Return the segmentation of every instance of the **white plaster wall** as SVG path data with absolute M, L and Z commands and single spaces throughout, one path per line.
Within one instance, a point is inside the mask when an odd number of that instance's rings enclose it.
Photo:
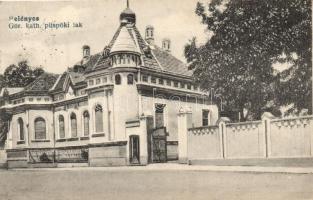
M 226 135 L 225 133 L 226 141 L 226 149 L 227 149 L 225 153 L 226 157 L 231 158 L 253 158 L 262 157 L 263 155 L 264 140 L 264 136 L 262 131 L 261 122 L 249 122 L 251 123 L 226 125 Z
M 218 127 L 207 127 L 196 130 L 198 129 L 193 129 L 188 132 L 188 159 L 192 160 L 195 159 L 210 159 L 221 158 L 220 139 Z
M 164 111 L 164 123 L 167 128 L 169 135 L 167 139 L 169 141 L 178 141 L 178 125 L 177 123 L 178 119 L 177 115 L 182 107 L 184 109 L 189 109 L 192 113 L 192 120 L 193 126 L 197 127 L 202 126 L 202 110 L 206 109 L 211 111 L 211 118 L 210 124 L 215 125 L 218 118 L 218 110 L 217 106 L 213 105 L 208 105 L 199 103 L 195 103 L 179 101 L 179 99 L 174 97 L 171 100 L 154 97 L 141 96 L 142 107 L 141 109 L 144 114 L 152 115 L 155 119 L 155 104 L 157 103 L 166 104 Z
M 270 153 L 271 157 L 303 157 L 312 156 L 311 147 L 313 145 L 312 141 L 313 131 L 313 117 L 309 118 L 303 118 L 286 120 L 276 120 L 271 122 L 270 129 L 270 137 L 269 135 L 271 141 L 270 146 Z
M 29 110 L 29 131 L 30 147 L 34 148 L 43 147 L 53 147 L 54 141 L 53 142 L 54 136 L 54 129 L 53 112 L 48 110 Z M 35 135 L 34 122 L 37 117 L 41 117 L 45 119 L 46 125 L 46 140 L 48 140 L 48 142 L 32 142 L 32 140 L 35 140 Z
M 11 139 L 12 139 L 12 148 L 23 148 L 27 146 L 28 142 L 28 130 L 27 126 L 28 122 L 27 116 L 25 112 L 17 114 L 16 114 L 12 116 L 12 120 L 11 121 L 9 134 L 11 134 L 11 137 L 7 137 Z M 17 144 L 17 143 L 19 140 L 18 122 L 19 117 L 20 118 L 23 120 L 24 124 L 24 132 L 25 144 Z
M 138 105 L 138 93 L 137 88 L 135 84 L 131 85 L 127 85 L 127 75 L 130 73 L 118 73 L 121 75 L 122 81 L 121 85 L 114 85 L 113 95 L 114 111 L 113 113 L 114 121 L 115 140 L 124 140 L 126 139 L 126 135 L 125 122 L 130 119 L 138 118 L 139 116 Z

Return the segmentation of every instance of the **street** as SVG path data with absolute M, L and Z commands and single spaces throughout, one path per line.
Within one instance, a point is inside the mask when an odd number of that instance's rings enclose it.
M 223 172 L 183 170 L 147 170 L 143 168 L 142 170 L 132 170 L 126 167 L 120 170 L 100 168 L 53 169 L 15 170 L 0 170 L 0 200 L 70 200 L 125 199 L 147 200 L 160 199 L 172 200 L 177 199 L 181 200 L 188 199 L 196 200 L 225 199 L 270 200 L 304 199 L 306 200 L 313 199 L 313 174 L 264 173 L 240 172 Z

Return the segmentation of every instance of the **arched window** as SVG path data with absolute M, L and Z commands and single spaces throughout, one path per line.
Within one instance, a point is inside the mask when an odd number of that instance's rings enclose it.
M 115 83 L 116 85 L 120 85 L 121 83 L 121 77 L 118 73 L 116 76 L 115 74 Z
M 22 118 L 19 118 L 18 121 L 18 126 L 19 140 L 23 141 L 25 139 L 24 134 L 24 124 Z
M 95 128 L 96 132 L 103 132 L 103 111 L 101 106 L 99 105 L 98 104 L 95 108 Z
M 84 136 L 88 136 L 89 134 L 89 119 L 90 119 L 88 111 L 86 111 L 83 113 L 83 117 L 84 131 Z
M 59 138 L 64 138 L 65 136 L 65 126 L 64 119 L 63 115 L 60 115 L 59 118 Z
M 35 119 L 35 139 L 37 140 L 46 139 L 46 124 L 45 120 L 41 117 L 39 117 Z
M 77 137 L 77 121 L 75 113 L 72 113 L 70 117 L 71 125 L 71 136 L 73 137 Z
M 132 85 L 134 81 L 134 76 L 132 74 L 128 74 L 130 75 L 127 75 L 127 81 L 128 85 Z

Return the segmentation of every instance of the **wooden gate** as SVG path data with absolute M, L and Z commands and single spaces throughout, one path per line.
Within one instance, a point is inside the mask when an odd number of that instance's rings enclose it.
M 152 162 L 159 163 L 166 162 L 167 160 L 167 149 L 166 142 L 167 142 L 166 138 L 167 136 L 166 127 L 161 127 L 159 128 L 155 128 L 152 133 L 151 141 L 152 151 L 151 150 L 152 156 Z

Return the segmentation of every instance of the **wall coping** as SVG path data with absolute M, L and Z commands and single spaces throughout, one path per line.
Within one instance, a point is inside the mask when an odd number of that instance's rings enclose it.
M 277 118 L 270 121 L 272 122 L 285 121 L 294 120 L 309 119 L 313 119 L 313 115 L 307 115 L 309 116 L 305 116 L 293 117 L 281 118 Z

